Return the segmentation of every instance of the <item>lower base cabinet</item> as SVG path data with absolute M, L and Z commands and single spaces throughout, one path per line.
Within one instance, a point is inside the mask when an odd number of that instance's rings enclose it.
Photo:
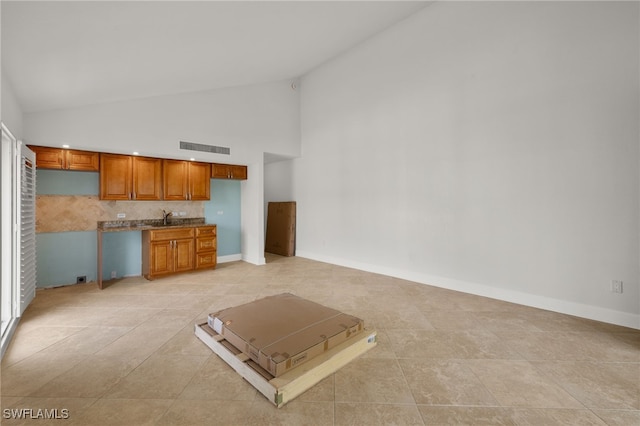
M 195 269 L 202 269 L 216 266 L 217 262 L 217 226 L 207 226 L 205 227 L 196 227 L 196 260 Z
M 142 232 L 142 273 L 145 278 L 151 280 L 157 277 L 197 269 L 211 268 L 217 265 L 217 251 L 216 228 L 215 224 L 205 226 L 146 230 Z

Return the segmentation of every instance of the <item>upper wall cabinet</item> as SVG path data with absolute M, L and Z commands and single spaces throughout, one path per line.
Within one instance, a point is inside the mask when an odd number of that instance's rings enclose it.
M 162 159 L 112 154 L 100 154 L 100 199 L 107 200 L 162 200 Z
M 210 200 L 210 179 L 211 177 L 210 164 L 206 163 L 176 160 L 165 160 L 163 162 L 163 181 L 164 199 L 180 201 L 189 200 Z
M 29 146 L 36 154 L 36 168 L 65 170 L 86 171 L 99 171 L 99 153 L 95 152 L 57 148 L 34 146 Z
M 247 170 L 247 166 L 238 165 L 220 164 L 212 164 L 212 172 L 211 177 L 218 179 L 227 179 L 246 180 L 248 176 Z

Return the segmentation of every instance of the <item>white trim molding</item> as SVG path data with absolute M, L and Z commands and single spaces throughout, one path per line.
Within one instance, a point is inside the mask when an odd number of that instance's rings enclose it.
M 404 271 L 392 268 L 317 254 L 298 250 L 297 256 L 313 260 L 356 269 L 411 281 L 418 283 L 490 298 L 503 301 L 574 316 L 640 330 L 640 314 L 636 314 L 568 301 L 501 288 L 493 287 L 482 284 L 437 276 Z

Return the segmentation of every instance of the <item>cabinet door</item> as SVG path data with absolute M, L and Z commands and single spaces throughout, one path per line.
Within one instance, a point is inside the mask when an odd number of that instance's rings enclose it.
M 33 146 L 28 146 L 36 153 L 36 167 L 46 169 L 64 169 L 64 149 Z
M 194 239 L 183 239 L 181 240 L 173 240 L 174 248 L 174 272 L 186 271 L 194 269 Z
M 184 161 L 174 160 L 163 160 L 163 184 L 164 200 L 170 200 L 183 201 L 188 199 L 188 172 L 187 167 L 188 163 Z
M 230 174 L 230 171 L 228 165 L 224 164 L 214 164 L 216 163 L 212 164 L 212 178 L 223 179 L 228 179 Z
M 65 168 L 69 170 L 82 171 L 99 171 L 99 154 L 96 152 L 73 150 L 65 150 Z
M 160 242 L 154 242 L 150 243 L 150 275 L 157 275 L 166 274 L 172 272 L 174 268 L 173 263 L 174 265 L 173 241 L 162 241 Z
M 100 154 L 100 199 L 107 200 L 129 200 L 132 196 L 132 161 L 131 156 L 111 154 Z
M 233 166 L 229 166 L 231 170 L 230 169 L 231 177 L 232 179 L 241 180 L 246 180 L 247 178 L 247 166 L 239 166 L 235 165 Z
M 207 163 L 197 163 L 189 162 L 189 200 L 210 200 L 210 165 Z
M 247 166 L 239 165 L 217 164 L 213 163 L 212 166 L 212 172 L 211 177 L 218 179 L 226 179 L 247 180 Z
M 132 178 L 133 182 L 132 193 L 132 198 L 136 200 L 162 200 L 162 159 L 142 157 L 132 157 Z

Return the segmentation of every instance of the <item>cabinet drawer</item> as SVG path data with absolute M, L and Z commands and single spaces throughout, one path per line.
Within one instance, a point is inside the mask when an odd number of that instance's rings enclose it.
M 216 238 L 214 237 L 204 237 L 202 238 L 197 238 L 196 241 L 196 250 L 198 253 L 203 252 L 209 251 L 217 249 L 216 244 Z
M 205 227 L 197 227 L 196 230 L 196 237 L 213 236 L 217 235 L 216 234 L 216 226 L 209 226 Z
M 217 260 L 217 253 L 215 251 L 201 254 L 197 254 L 196 259 L 196 268 L 203 268 L 216 266 Z
M 151 241 L 172 240 L 191 238 L 195 237 L 194 236 L 194 228 L 174 228 L 172 229 L 150 230 L 150 237 Z

